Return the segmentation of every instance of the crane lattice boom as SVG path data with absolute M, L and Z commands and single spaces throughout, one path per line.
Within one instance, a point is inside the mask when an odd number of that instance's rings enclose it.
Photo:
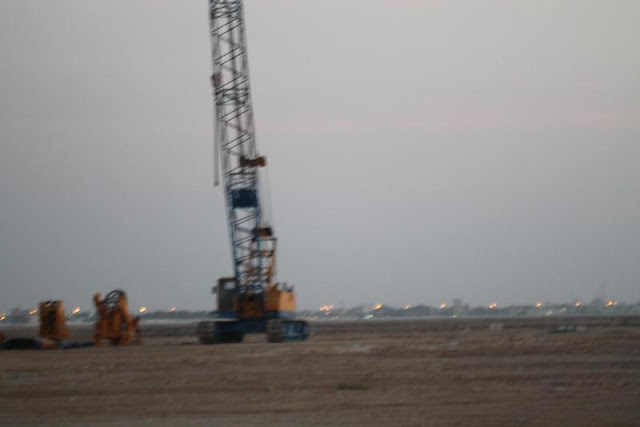
M 263 292 L 266 285 L 274 281 L 276 240 L 271 227 L 263 223 L 263 210 L 260 196 L 259 169 L 266 166 L 266 159 L 259 155 L 256 144 L 246 42 L 243 2 L 239 0 L 209 0 L 213 66 L 212 83 L 215 100 L 216 132 L 215 144 L 216 168 L 219 162 L 222 170 L 236 282 L 239 291 Z

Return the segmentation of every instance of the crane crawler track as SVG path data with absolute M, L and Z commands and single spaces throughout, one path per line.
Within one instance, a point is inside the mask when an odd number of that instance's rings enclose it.
M 304 320 L 288 319 L 272 319 L 267 322 L 267 329 L 266 333 L 268 342 L 275 343 L 299 341 L 303 341 L 308 338 L 310 331 L 308 323 Z

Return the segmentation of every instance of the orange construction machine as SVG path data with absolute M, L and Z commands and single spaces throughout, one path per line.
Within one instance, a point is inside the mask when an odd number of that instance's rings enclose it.
M 102 300 L 99 293 L 94 296 L 94 302 L 97 309 L 98 318 L 95 327 L 95 345 L 100 346 L 103 340 L 109 340 L 112 345 L 128 345 L 132 339 L 137 344 L 141 344 L 142 340 L 139 325 L 139 317 L 133 317 L 129 314 L 126 293 L 121 290 L 115 290 L 111 292 Z
M 39 331 L 39 337 L 45 340 L 51 340 L 57 342 L 66 341 L 69 337 L 69 331 L 66 325 L 66 317 L 63 302 L 61 301 L 46 301 L 39 304 L 39 318 L 40 322 Z

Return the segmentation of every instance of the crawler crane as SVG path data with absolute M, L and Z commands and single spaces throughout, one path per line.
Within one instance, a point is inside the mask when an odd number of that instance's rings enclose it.
M 234 273 L 233 277 L 221 278 L 213 289 L 217 300 L 216 319 L 198 323 L 197 332 L 201 343 L 208 344 L 227 342 L 241 342 L 246 333 L 266 333 L 268 342 L 298 341 L 307 339 L 309 332 L 308 324 L 304 320 L 295 319 L 295 298 L 294 289 L 276 281 L 276 237 L 272 225 L 266 222 L 264 204 L 260 190 L 260 171 L 266 167 L 266 158 L 258 153 L 255 136 L 247 54 L 243 0 L 209 0 L 209 10 L 213 67 L 211 82 L 214 90 L 216 131 L 215 140 L 215 167 L 221 166 L 231 244 Z

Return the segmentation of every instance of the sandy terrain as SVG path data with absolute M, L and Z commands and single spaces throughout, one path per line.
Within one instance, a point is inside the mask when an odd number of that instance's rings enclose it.
M 453 322 L 406 321 L 398 322 L 321 323 L 314 327 L 315 334 L 308 342 L 291 344 L 265 344 L 262 336 L 253 336 L 243 344 L 200 346 L 190 334 L 193 325 L 165 326 L 145 326 L 146 343 L 140 347 L 39 351 L 0 351 L 0 424 L 247 425 L 568 425 L 585 426 L 640 425 L 640 327 L 635 325 L 591 324 L 579 332 L 553 334 L 551 325 L 504 323 L 504 330 L 484 322 Z M 4 329 L 11 336 L 33 334 L 32 328 Z M 89 330 L 75 328 L 75 337 L 88 336 Z

